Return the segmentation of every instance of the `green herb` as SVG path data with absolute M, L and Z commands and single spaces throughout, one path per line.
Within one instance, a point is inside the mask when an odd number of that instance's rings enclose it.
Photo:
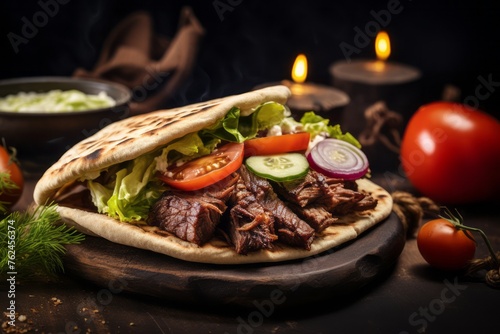
M 333 125 L 329 125 L 329 120 L 317 115 L 312 111 L 304 113 L 300 121 L 304 128 L 304 130 L 310 133 L 312 138 L 325 132 L 330 138 L 334 138 L 342 140 L 350 143 L 358 148 L 361 148 L 361 145 L 357 139 L 353 135 L 348 132 L 344 134 L 341 129 L 339 124 Z
M 77 244 L 84 240 L 84 235 L 73 228 L 60 223 L 60 217 L 56 210 L 56 204 L 38 207 L 32 212 L 13 212 L 0 221 L 0 276 L 4 277 L 7 272 L 16 272 L 18 277 L 31 277 L 41 275 L 53 276 L 63 270 L 62 256 L 65 252 L 64 245 Z M 11 240 L 15 240 L 14 244 Z
M 10 173 L 6 172 L 0 172 L 0 195 L 4 194 L 8 194 L 13 190 L 19 189 L 19 188 L 15 182 L 13 182 L 10 176 Z M 11 203 L 0 201 L 0 213 L 3 217 L 7 212 L 7 206 Z

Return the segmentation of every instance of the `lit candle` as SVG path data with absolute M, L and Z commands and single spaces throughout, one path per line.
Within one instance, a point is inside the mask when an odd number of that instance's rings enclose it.
M 343 90 L 350 96 L 351 102 L 344 112 L 342 124 L 345 129 L 356 135 L 362 131 L 365 125 L 364 112 L 369 106 L 378 101 L 385 101 L 389 108 L 401 114 L 407 122 L 408 117 L 418 108 L 420 97 L 420 88 L 419 81 L 421 74 L 419 70 L 408 65 L 387 61 L 391 52 L 391 46 L 388 34 L 382 31 L 377 34 L 375 42 L 375 49 L 377 56 L 377 60 L 365 60 L 339 61 L 330 66 L 330 73 L 332 77 L 333 86 Z
M 308 71 L 308 66 L 307 57 L 303 54 L 299 54 L 296 58 L 291 71 L 291 76 L 293 81 L 285 80 L 277 83 L 260 85 L 257 88 L 278 84 L 288 86 L 292 94 L 287 103 L 295 118 L 300 118 L 304 112 L 310 111 L 314 111 L 322 116 L 330 119 L 334 122 L 339 123 L 343 109 L 349 102 L 349 96 L 341 90 L 328 86 L 306 82 Z
M 368 84 L 395 84 L 411 82 L 420 78 L 420 71 L 410 66 L 386 61 L 391 53 L 391 49 L 389 37 L 386 32 L 382 31 L 377 34 L 375 42 L 375 49 L 378 60 L 353 60 L 350 62 L 339 62 L 334 64 L 331 68 L 331 74 L 336 78 L 346 79 Z

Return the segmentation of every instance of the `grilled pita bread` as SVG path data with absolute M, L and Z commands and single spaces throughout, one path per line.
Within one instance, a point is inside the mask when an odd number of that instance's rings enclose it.
M 187 261 L 217 264 L 234 264 L 253 263 L 276 262 L 303 258 L 315 255 L 357 238 L 362 233 L 382 221 L 392 212 L 392 197 L 382 188 L 370 181 L 363 179 L 357 181 L 359 189 L 370 193 L 378 202 L 376 209 L 350 214 L 342 217 L 335 223 L 316 235 L 310 251 L 281 244 L 277 244 L 273 250 L 261 250 L 243 255 L 238 254 L 224 239 L 214 238 L 202 246 L 187 242 L 165 232 L 160 231 L 157 227 L 134 225 L 122 222 L 101 214 L 60 206 L 58 210 L 65 223 L 87 234 L 102 237 L 116 243 L 149 250 Z
M 78 143 L 69 150 L 53 165 L 47 170 L 37 184 L 34 191 L 34 199 L 37 204 L 41 204 L 53 196 L 60 189 L 84 176 L 91 178 L 107 167 L 130 160 L 159 148 L 189 133 L 195 132 L 212 125 L 224 117 L 229 110 L 235 106 L 240 107 L 242 117 L 251 114 L 254 108 L 266 101 L 273 101 L 284 105 L 291 93 L 286 86 L 274 86 L 269 88 L 174 109 L 158 111 L 128 118 L 111 124 L 84 140 Z
M 98 176 L 101 171 L 113 165 L 136 158 L 163 146 L 189 133 L 195 132 L 214 124 L 223 117 L 233 107 L 240 107 L 242 115 L 248 115 L 260 104 L 267 101 L 274 101 L 285 105 L 290 92 L 285 86 L 276 86 L 255 91 L 170 110 L 163 110 L 147 114 L 135 116 L 109 125 L 94 135 L 80 142 L 68 151 L 52 166 L 45 173 L 35 187 L 34 198 L 37 204 L 42 205 L 79 180 L 85 178 L 90 179 Z M 221 264 L 233 264 L 283 261 L 311 256 L 340 245 L 356 238 L 362 233 L 388 217 L 392 209 L 392 197 L 382 188 L 370 181 L 363 179 L 357 181 L 359 191 L 371 194 L 378 202 L 375 209 L 358 212 L 341 217 L 338 222 L 318 233 L 309 251 L 279 244 L 271 250 L 263 250 L 244 255 L 237 254 L 225 240 L 215 237 L 202 246 L 186 242 L 155 227 L 125 223 L 82 207 L 69 207 L 62 204 L 57 207 L 64 222 L 86 234 L 105 238 L 113 242 L 160 253 L 187 261 Z

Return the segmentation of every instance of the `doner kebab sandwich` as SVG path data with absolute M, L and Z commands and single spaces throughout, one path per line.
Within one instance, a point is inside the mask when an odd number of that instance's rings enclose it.
M 163 110 L 135 116 L 113 123 L 69 149 L 55 164 L 48 168 L 35 187 L 34 198 L 38 205 L 55 202 L 63 222 L 88 235 L 102 237 L 112 242 L 156 252 L 187 261 L 223 264 L 274 262 L 307 257 L 320 253 L 356 238 L 363 232 L 385 219 L 392 211 L 392 198 L 386 191 L 366 178 L 368 163 L 355 138 L 341 132 L 338 125 L 329 125 L 327 120 L 308 111 L 299 121 L 292 119 L 286 104 L 291 92 L 284 86 L 274 86 L 258 90 L 169 110 Z

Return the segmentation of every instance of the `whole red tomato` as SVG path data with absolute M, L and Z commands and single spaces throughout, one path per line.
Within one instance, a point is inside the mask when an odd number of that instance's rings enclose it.
M 417 237 L 417 245 L 420 252 L 424 259 L 433 267 L 444 270 L 458 270 L 464 268 L 467 263 L 474 257 L 476 246 L 475 241 L 467 236 L 463 230 L 459 230 L 451 223 L 447 219 L 439 218 L 430 221 L 423 225 L 419 231 Z M 469 231 L 469 235 L 472 236 Z
M 5 189 L 7 188 L 2 181 L 6 181 L 4 180 L 0 179 L 0 202 L 6 203 L 9 207 L 14 204 L 18 201 L 22 194 L 23 189 L 24 185 L 24 178 L 21 170 L 17 164 L 12 160 L 9 154 L 5 148 L 0 145 L 0 173 L 6 174 L 5 173 L 9 174 L 10 180 L 18 187 L 15 189 Z
M 500 192 L 500 122 L 484 112 L 470 108 L 462 104 L 447 102 L 436 102 L 422 106 L 411 118 L 405 130 L 400 151 L 400 156 L 403 169 L 411 183 L 424 195 L 438 202 L 445 204 L 462 204 L 486 200 L 490 200 Z

